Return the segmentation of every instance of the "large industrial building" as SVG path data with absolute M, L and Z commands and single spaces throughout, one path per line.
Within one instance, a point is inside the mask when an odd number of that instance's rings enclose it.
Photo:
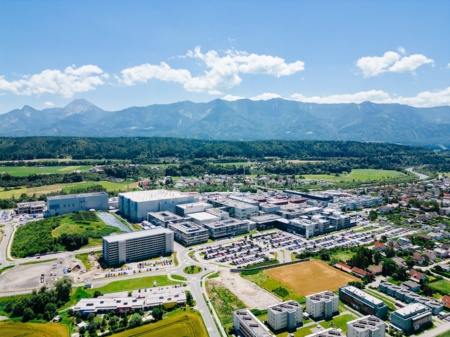
M 405 333 L 410 333 L 423 328 L 429 327 L 432 323 L 432 313 L 430 309 L 423 305 L 419 303 L 414 303 L 397 310 L 391 313 L 390 317 L 390 321 L 391 325 L 398 329 L 402 330 Z
M 234 312 L 233 315 L 233 326 L 236 332 L 237 336 L 246 337 L 273 337 L 273 336 L 265 325 L 257 318 L 247 309 L 242 309 Z
M 303 314 L 303 310 L 301 305 L 297 302 L 292 300 L 273 305 L 268 307 L 268 317 L 267 321 L 269 325 L 274 331 L 278 331 L 284 329 L 292 330 L 297 328 L 302 324 Z
M 326 319 L 330 319 L 334 315 L 338 313 L 339 307 L 339 297 L 331 291 L 324 291 L 322 292 L 306 296 L 306 311 L 312 318 L 317 319 L 322 318 Z
M 347 337 L 385 337 L 386 323 L 382 320 L 372 315 L 368 315 L 370 316 L 361 317 L 347 323 Z
M 387 318 L 388 308 L 386 304 L 382 301 L 359 289 L 353 286 L 345 286 L 340 288 L 339 289 L 339 297 L 341 301 L 350 306 L 354 308 L 363 314 L 368 315 L 373 315 L 379 318 L 384 320 Z
M 238 235 L 249 233 L 250 229 L 250 224 L 246 220 L 242 220 L 230 218 L 229 219 L 221 220 L 204 224 L 203 226 L 208 230 L 212 239 L 216 239 L 228 237 L 232 237 Z
M 168 211 L 175 213 L 176 206 L 182 204 L 193 203 L 199 200 L 199 195 L 196 193 L 186 193 L 170 190 L 151 190 L 147 191 L 143 191 L 122 193 L 119 194 L 119 210 L 122 215 L 134 222 L 140 222 L 147 219 L 147 214 L 150 212 L 157 212 Z
M 44 216 L 54 216 L 71 213 L 77 211 L 88 210 L 92 209 L 99 210 L 108 210 L 109 207 L 108 202 L 108 194 L 104 192 L 98 192 L 96 193 L 90 193 L 76 194 L 55 196 L 51 196 L 47 198 L 47 210 Z
M 128 262 L 141 260 L 173 253 L 174 249 L 174 235 L 173 231 L 163 228 L 156 228 L 154 229 L 134 232 L 103 237 L 103 258 L 108 265 L 115 265 Z

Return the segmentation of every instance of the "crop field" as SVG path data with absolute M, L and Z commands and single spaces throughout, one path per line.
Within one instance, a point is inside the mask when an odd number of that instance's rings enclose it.
M 304 296 L 326 290 L 332 291 L 336 291 L 340 286 L 347 285 L 349 281 L 359 281 L 359 279 L 336 269 L 319 260 L 310 261 L 282 267 L 265 270 L 264 273 L 270 277 L 284 284 Z
M 126 191 L 127 189 L 132 190 L 137 188 L 137 182 L 129 183 L 125 182 L 121 183 L 115 183 L 107 181 L 98 181 L 94 182 L 82 182 L 76 183 L 58 184 L 35 187 L 14 189 L 5 191 L 3 189 L 0 193 L 0 199 L 9 199 L 13 197 L 19 198 L 21 194 L 26 194 L 30 196 L 34 194 L 38 197 L 41 195 L 56 192 L 63 190 L 64 192 L 71 193 L 71 190 L 81 188 L 86 188 L 95 185 L 100 185 L 104 187 L 109 191 L 120 191 L 118 190 Z
M 17 337 L 15 336 L 26 337 L 65 337 L 69 335 L 68 327 L 66 325 L 51 323 L 47 323 L 43 324 L 39 323 L 26 323 L 11 321 L 6 322 L 0 322 L 0 329 L 2 337 Z
M 158 337 L 162 336 L 167 337 L 207 337 L 208 335 L 200 316 L 192 313 L 184 312 L 162 320 L 155 323 L 152 323 L 120 333 L 113 335 L 119 337 Z
M 28 176 L 34 174 L 45 174 L 60 173 L 62 174 L 66 173 L 70 173 L 74 171 L 79 170 L 87 172 L 91 166 L 46 166 L 42 167 L 38 166 L 0 166 L 0 173 L 7 173 L 13 176 Z
M 332 175 L 334 174 L 327 175 L 323 174 L 319 175 L 305 175 L 304 177 L 308 179 L 325 180 L 336 182 L 345 181 L 343 182 L 360 181 L 381 180 L 385 179 L 396 178 L 406 176 L 403 173 L 392 170 L 363 169 L 354 169 L 348 174 Z

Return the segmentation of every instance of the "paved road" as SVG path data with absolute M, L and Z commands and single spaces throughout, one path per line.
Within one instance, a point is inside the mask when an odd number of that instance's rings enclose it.
M 416 175 L 419 177 L 419 180 L 425 180 L 429 178 L 429 176 L 416 172 L 413 167 L 409 168 L 408 168 L 405 170 Z

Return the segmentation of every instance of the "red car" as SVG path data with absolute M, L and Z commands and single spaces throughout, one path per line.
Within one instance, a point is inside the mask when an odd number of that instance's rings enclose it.
M 36 259 L 40 259 L 40 256 L 36 256 Z

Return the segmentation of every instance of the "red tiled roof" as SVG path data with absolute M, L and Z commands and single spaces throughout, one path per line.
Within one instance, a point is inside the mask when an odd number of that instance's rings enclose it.
M 445 295 L 441 300 L 445 303 L 447 308 L 450 308 L 450 297 L 449 295 Z
M 367 274 L 367 272 L 359 268 L 355 267 L 354 267 L 350 270 L 352 270 L 352 272 L 361 276 L 366 276 Z
M 410 276 L 413 277 L 418 280 L 421 280 L 424 274 L 413 269 L 409 271 Z
M 385 244 L 377 241 L 374 243 L 374 246 L 380 248 L 384 248 L 385 246 Z
M 345 264 L 341 262 L 339 262 L 334 266 L 337 268 L 343 270 L 347 272 L 350 272 L 351 271 L 351 267 L 350 266 Z

